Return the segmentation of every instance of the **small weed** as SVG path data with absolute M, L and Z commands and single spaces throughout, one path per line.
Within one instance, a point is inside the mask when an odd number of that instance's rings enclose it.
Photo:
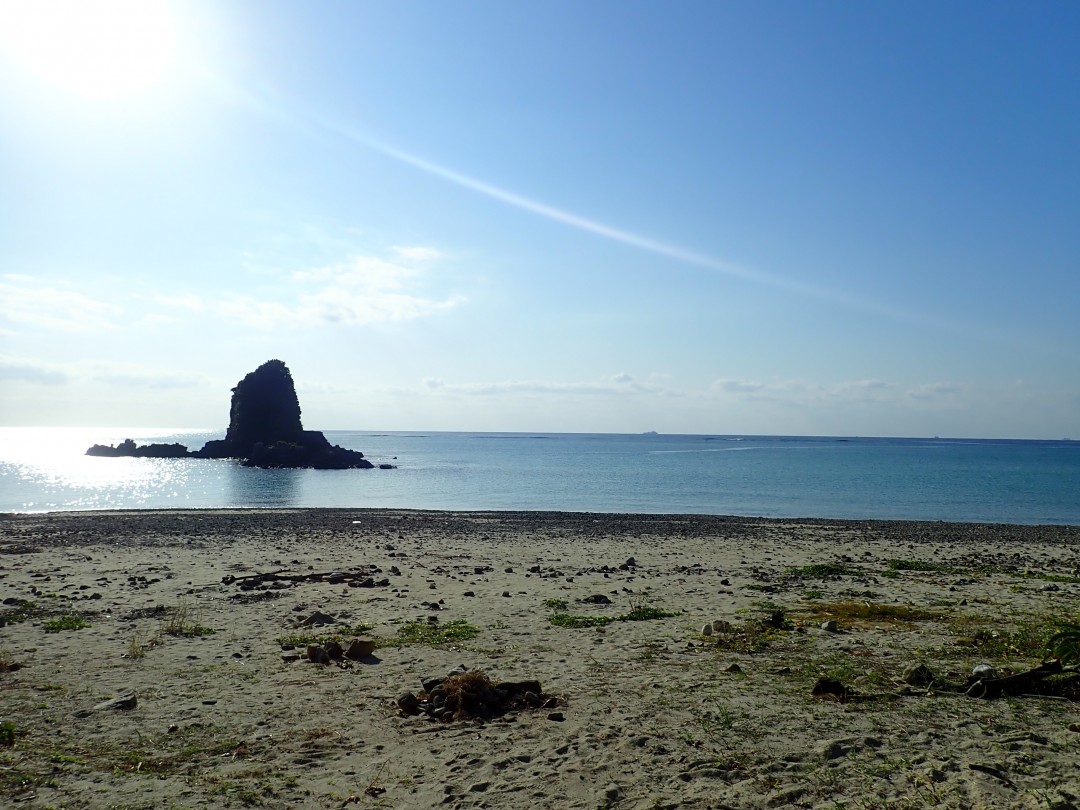
M 447 643 L 463 641 L 476 637 L 479 633 L 479 628 L 469 624 L 466 620 L 456 620 L 438 624 L 430 624 L 423 622 L 410 622 L 400 627 L 396 639 L 377 639 L 377 647 L 399 647 L 417 644 L 436 646 Z
M 793 576 L 803 578 L 823 578 L 847 576 L 863 576 L 866 572 L 845 563 L 817 563 L 794 569 L 789 569 L 788 573 Z
M 939 563 L 927 562 L 918 560 L 898 559 L 890 559 L 886 561 L 888 569 L 892 571 L 938 572 L 944 572 L 950 570 L 949 566 Z
M 214 629 L 199 624 L 190 607 L 185 604 L 181 604 L 171 609 L 161 628 L 162 633 L 168 635 L 188 638 L 208 635 L 215 633 Z
M 804 592 L 803 597 L 808 600 L 816 600 L 820 599 L 824 597 L 824 593 L 819 590 L 808 590 Z
M 14 599 L 5 610 L 0 611 L 0 628 L 7 624 L 12 624 L 21 622 L 40 615 L 40 611 L 35 603 L 28 600 L 18 599 Z
M 79 630 L 90 626 L 90 622 L 83 617 L 75 614 L 70 614 L 50 620 L 45 622 L 43 626 L 46 633 L 56 633 L 67 630 Z
M 1035 574 L 1032 578 L 1053 583 L 1072 584 L 1080 584 L 1080 577 L 1075 576 L 1051 574 Z
M 15 743 L 17 732 L 15 724 L 10 721 L 0 722 L 0 746 L 7 747 L 13 747 Z
M 160 639 L 160 635 L 147 641 L 143 641 L 139 636 L 138 633 L 134 633 L 130 639 L 125 657 L 132 659 L 140 659 L 144 657 L 148 649 L 157 645 Z
M 355 625 L 340 625 L 332 633 L 320 634 L 308 632 L 300 632 L 280 637 L 276 640 L 282 645 L 291 645 L 295 647 L 303 647 L 311 645 L 319 646 L 331 641 L 341 643 L 347 638 L 366 635 L 373 629 L 373 625 L 360 623 Z M 380 646 L 388 646 L 384 644 Z
M 953 622 L 953 628 L 958 634 L 952 646 L 977 650 L 982 658 L 1006 660 L 1013 658 L 1030 659 L 1042 658 L 1051 648 L 1051 640 L 1059 623 L 1048 617 L 1030 618 L 1009 627 L 980 616 L 962 616 Z
M 568 608 L 568 604 L 567 600 L 551 598 L 544 601 L 544 606 L 553 611 L 558 612 L 565 612 Z
M 1080 620 L 1073 622 L 1060 622 L 1055 625 L 1054 632 L 1047 641 L 1047 648 L 1051 655 L 1061 659 L 1063 664 L 1080 663 Z
M 570 628 L 581 628 L 605 626 L 614 622 L 641 621 L 668 618 L 682 615 L 678 612 L 671 612 L 648 606 L 633 606 L 629 612 L 615 616 L 586 616 L 557 613 L 549 616 L 549 622 L 556 626 Z
M 891 605 L 874 603 L 863 601 L 849 601 L 845 602 L 816 604 L 809 607 L 809 612 L 816 617 L 826 617 L 848 625 L 858 622 L 873 624 L 909 623 L 923 621 L 941 620 L 945 616 L 942 612 L 901 605 Z

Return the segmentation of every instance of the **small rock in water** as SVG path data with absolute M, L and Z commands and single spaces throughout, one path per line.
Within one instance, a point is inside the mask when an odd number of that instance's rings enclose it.
M 738 663 L 732 662 L 721 668 L 721 671 L 734 674 L 743 672 L 741 668 Z
M 713 632 L 713 628 L 712 623 L 705 623 L 701 628 L 699 633 L 703 636 L 711 636 Z
M 838 632 L 838 623 L 834 620 L 827 620 L 821 624 L 821 629 L 826 632 L 834 633 Z
M 714 620 L 712 623 L 712 630 L 716 633 L 730 633 L 733 628 L 730 622 L 723 620 Z
M 309 645 L 306 650 L 306 654 L 309 661 L 318 664 L 326 664 L 330 663 L 330 657 L 326 650 L 323 647 L 315 645 Z

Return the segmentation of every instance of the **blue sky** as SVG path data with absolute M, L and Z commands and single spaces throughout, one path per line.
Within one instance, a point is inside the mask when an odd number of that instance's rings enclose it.
M 1073 3 L 637 2 L 155 2 L 43 2 L 0 6 L 0 423 L 225 428 L 231 385 L 266 359 L 281 358 L 294 373 L 307 427 L 318 429 L 500 430 L 1080 438 L 1080 155 L 1080 7 Z

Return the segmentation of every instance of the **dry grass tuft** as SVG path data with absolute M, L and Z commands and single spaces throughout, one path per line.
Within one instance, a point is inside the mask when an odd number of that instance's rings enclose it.
M 858 623 L 876 625 L 905 624 L 923 621 L 940 621 L 947 618 L 946 614 L 937 611 L 903 605 L 882 604 L 865 601 L 846 601 L 840 602 L 814 604 L 807 608 L 808 613 L 817 618 L 835 619 L 839 624 L 849 626 Z
M 450 676 L 444 680 L 441 688 L 445 695 L 445 707 L 457 719 L 490 715 L 495 697 L 494 685 L 485 673 L 474 670 Z

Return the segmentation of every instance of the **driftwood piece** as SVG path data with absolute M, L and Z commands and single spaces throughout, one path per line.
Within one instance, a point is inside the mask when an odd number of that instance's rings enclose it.
M 326 582 L 332 584 L 348 584 L 356 586 L 381 586 L 390 584 L 388 578 L 375 582 L 372 575 L 382 571 L 376 566 L 371 565 L 348 571 L 337 570 L 302 574 L 287 574 L 284 570 L 240 576 L 229 575 L 223 576 L 221 582 L 226 585 L 237 584 L 242 588 L 251 588 L 268 582 L 287 581 L 298 584 L 305 582 Z
M 979 679 L 970 684 L 966 692 L 967 696 L 988 699 L 993 699 L 1004 694 L 1011 695 L 1018 695 L 1029 691 L 1032 684 L 1048 676 L 1060 673 L 1064 670 L 1060 659 L 1054 659 L 1043 663 L 1028 671 L 998 678 Z

